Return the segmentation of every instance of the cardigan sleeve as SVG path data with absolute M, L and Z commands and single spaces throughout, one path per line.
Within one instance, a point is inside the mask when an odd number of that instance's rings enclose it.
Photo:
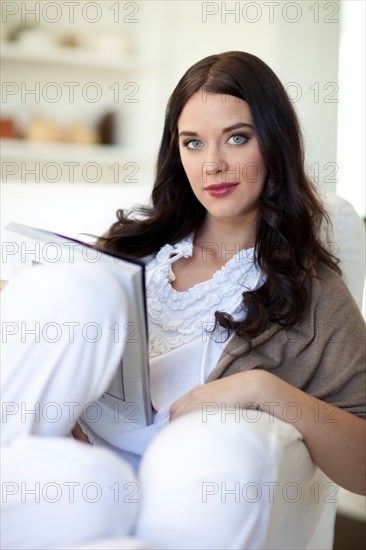
M 251 350 L 239 336 L 234 336 L 225 349 L 209 380 L 253 369 L 262 369 L 268 371 L 313 396 L 330 404 L 335 405 L 355 415 L 366 418 L 366 370 L 365 323 L 358 307 L 342 278 L 328 267 L 319 264 L 312 274 L 308 276 L 307 285 L 310 296 L 310 303 L 304 318 L 294 327 L 287 329 L 274 325 L 253 340 Z
M 360 310 L 343 280 L 335 273 L 324 266 L 320 266 L 318 272 L 319 277 L 313 285 L 315 298 L 311 308 L 311 313 L 315 321 L 314 332 L 316 340 L 314 347 L 314 358 L 316 369 L 313 376 L 304 389 L 315 396 L 361 417 L 366 418 L 366 360 L 365 323 Z

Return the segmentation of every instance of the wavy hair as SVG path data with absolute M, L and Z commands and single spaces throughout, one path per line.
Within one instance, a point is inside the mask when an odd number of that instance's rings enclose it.
M 179 116 L 190 97 L 199 91 L 232 95 L 246 101 L 251 111 L 255 131 L 267 174 L 260 200 L 255 249 L 255 261 L 266 277 L 264 284 L 253 291 L 244 291 L 242 305 L 246 313 L 245 320 L 236 321 L 226 312 L 216 312 L 216 325 L 233 332 L 249 341 L 262 332 L 271 323 L 278 323 L 286 327 L 294 326 L 304 316 L 309 300 L 305 277 L 319 260 L 340 274 L 338 260 L 322 243 L 320 237 L 321 226 L 330 222 L 317 193 L 315 187 L 305 173 L 303 144 L 299 123 L 294 109 L 283 86 L 275 74 L 262 60 L 251 54 L 239 51 L 231 51 L 207 57 L 193 65 L 180 80 L 168 102 L 162 139 L 158 156 L 156 176 L 150 206 L 138 208 L 131 212 L 117 211 L 117 220 L 98 242 L 102 248 L 141 257 L 156 253 L 165 243 L 173 244 L 199 230 L 204 220 L 206 211 L 193 193 L 180 159 L 177 128 Z M 136 219 L 136 211 L 141 219 Z

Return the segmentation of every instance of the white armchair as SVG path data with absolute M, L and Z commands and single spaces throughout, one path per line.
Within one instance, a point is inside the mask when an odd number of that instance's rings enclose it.
M 352 205 L 344 199 L 333 194 L 327 194 L 323 195 L 323 199 L 333 224 L 333 236 L 331 240 L 334 243 L 335 251 L 341 261 L 341 267 L 344 278 L 348 286 L 360 309 L 362 308 L 363 294 L 364 290 L 366 250 L 365 245 L 365 229 L 364 224 Z

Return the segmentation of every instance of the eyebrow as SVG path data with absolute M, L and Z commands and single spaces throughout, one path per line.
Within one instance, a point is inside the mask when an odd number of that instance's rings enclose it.
M 225 128 L 222 131 L 223 134 L 231 131 L 237 129 L 244 127 L 248 127 L 253 130 L 253 126 L 247 123 L 241 122 Z M 181 131 L 178 136 L 187 136 L 194 137 L 198 135 L 196 132 L 188 131 Z

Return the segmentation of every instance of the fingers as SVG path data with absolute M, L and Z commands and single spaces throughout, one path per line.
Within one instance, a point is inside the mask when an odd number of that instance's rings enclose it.
M 73 428 L 72 432 L 71 432 L 74 438 L 83 442 L 90 444 L 90 442 L 87 436 L 83 431 L 78 423 L 77 422 L 74 428 Z
M 205 386 L 197 386 L 184 395 L 173 403 L 170 410 L 169 422 L 185 414 L 201 409 L 203 401 L 205 401 Z

